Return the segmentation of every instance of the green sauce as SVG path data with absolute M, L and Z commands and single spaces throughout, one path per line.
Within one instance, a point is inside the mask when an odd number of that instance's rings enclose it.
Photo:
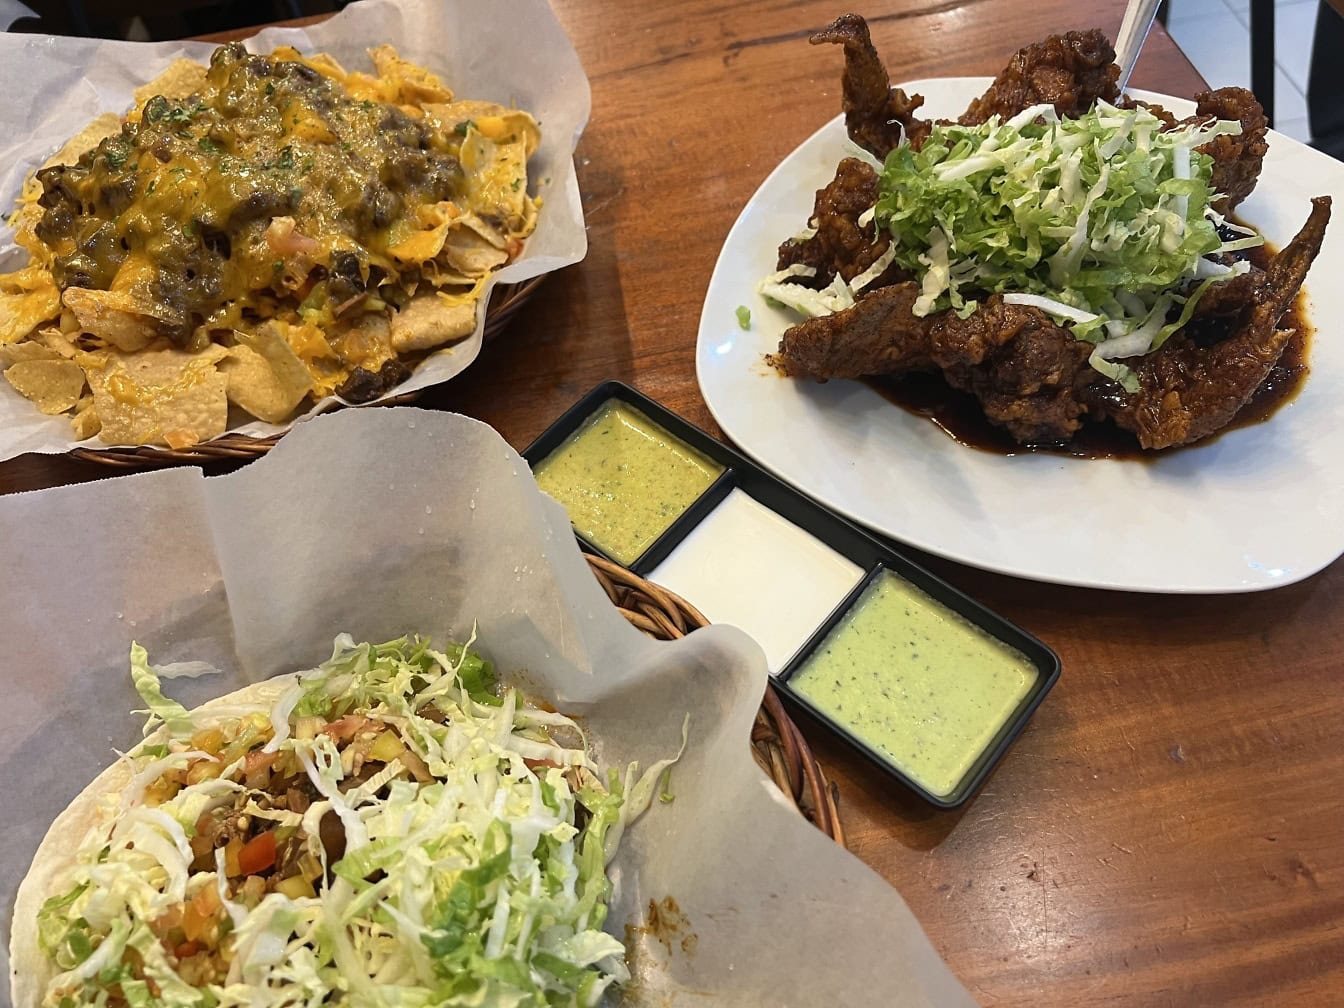
M 718 477 L 724 468 L 694 450 L 631 407 L 614 400 L 604 405 L 579 429 L 537 467 L 535 474 L 539 487 L 567 508 L 576 531 L 585 539 L 625 565 L 633 563 Z
M 944 798 L 952 793 L 1036 681 L 1037 671 L 1025 655 L 993 638 L 892 572 L 879 575 L 788 683 L 797 692 L 932 793 Z

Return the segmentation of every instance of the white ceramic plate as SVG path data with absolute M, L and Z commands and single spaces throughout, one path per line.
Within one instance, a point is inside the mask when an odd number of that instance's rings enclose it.
M 1319 571 L 1344 551 L 1344 282 L 1344 219 L 1334 219 L 1308 281 L 1309 313 L 1316 327 L 1309 378 L 1301 394 L 1266 423 L 1228 432 L 1209 443 L 1147 460 L 1083 459 L 1042 453 L 1001 456 L 959 445 L 932 423 L 894 406 L 862 383 L 798 381 L 780 377 L 762 362 L 795 319 L 754 293 L 758 280 L 775 269 L 777 246 L 807 223 L 816 190 L 831 180 L 848 144 L 839 116 L 798 147 L 759 187 L 728 235 L 707 291 L 698 337 L 697 370 L 701 391 L 722 430 L 761 464 L 837 511 L 888 536 L 960 562 L 1025 578 L 1118 590 L 1206 593 L 1253 591 L 1289 584 Z M 1274 132 L 1259 186 L 1237 212 L 1279 246 L 1290 240 L 1308 216 L 1312 195 L 1344 195 L 1344 164 Z M 954 118 L 989 85 L 988 78 L 948 78 L 905 83 L 906 92 L 926 95 L 925 116 Z M 1135 91 L 1182 116 L 1194 111 L 1189 101 Z M 743 332 L 734 316 L 739 304 L 751 308 L 752 328 Z

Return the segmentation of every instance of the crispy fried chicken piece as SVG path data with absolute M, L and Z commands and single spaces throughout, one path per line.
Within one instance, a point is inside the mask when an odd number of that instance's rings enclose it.
M 883 229 L 879 235 L 872 223 L 861 229 L 857 218 L 872 208 L 878 197 L 878 174 L 872 167 L 857 159 L 848 158 L 840 161 L 835 178 L 825 187 L 817 191 L 811 222 L 815 222 L 816 234 L 809 238 L 785 241 L 779 248 L 777 268 L 781 270 L 794 263 L 812 266 L 818 273 L 805 285 L 819 289 L 829 284 L 837 272 L 848 282 L 872 265 L 887 250 L 891 236 Z
M 1239 121 L 1242 126 L 1242 134 L 1219 136 L 1196 149 L 1213 158 L 1212 183 L 1214 191 L 1223 194 L 1223 199 L 1214 201 L 1213 205 L 1219 212 L 1229 213 L 1255 189 L 1268 146 L 1265 136 L 1268 125 L 1262 106 L 1250 91 L 1236 87 L 1226 87 L 1196 95 L 1197 109 L 1192 121 L 1203 122 L 1213 118 Z
M 1099 383 L 1093 390 L 1090 399 L 1120 426 L 1134 432 L 1143 448 L 1158 449 L 1195 442 L 1225 427 L 1252 396 L 1278 360 L 1293 332 L 1278 329 L 1279 319 L 1292 304 L 1311 265 L 1319 251 L 1331 210 L 1331 198 L 1326 196 L 1313 199 L 1313 210 L 1298 236 L 1276 256 L 1254 285 L 1238 285 L 1246 297 L 1240 323 L 1228 338 L 1209 346 L 1202 346 L 1184 331 L 1173 336 L 1161 349 L 1132 364 L 1141 386 L 1137 393 L 1127 393 L 1113 382 Z M 1230 306 L 1225 301 L 1217 307 L 1225 313 Z
M 775 361 L 795 376 L 810 376 L 821 380 L 937 370 L 931 356 L 931 336 L 936 317 L 920 318 L 913 315 L 913 306 L 920 293 L 920 287 L 912 282 L 903 282 L 875 290 L 850 308 L 832 315 L 810 319 L 792 327 L 783 334 Z
M 968 319 L 959 319 L 953 311 L 941 312 L 932 335 L 932 357 L 951 386 L 976 395 L 987 418 L 1007 430 L 1021 444 L 1056 444 L 1070 440 L 1091 411 L 1084 392 L 1098 375 L 1087 362 L 1091 348 L 1036 308 L 1006 304 L 997 295 L 989 297 Z
M 921 289 L 911 281 L 875 290 L 845 311 L 800 323 L 784 333 L 775 361 L 792 374 L 824 380 L 942 370 L 950 385 L 976 395 L 989 418 L 1024 443 L 1056 443 L 1070 439 L 1091 407 L 1081 392 L 1098 375 L 1086 364 L 1090 348 L 1035 308 L 1004 304 L 999 296 L 991 297 L 964 321 L 949 310 L 920 319 L 911 312 Z
M 1115 51 L 1101 30 L 1093 29 L 1051 36 L 1016 53 L 985 94 L 974 101 L 958 121 L 963 125 L 979 125 L 995 114 L 1006 119 L 1036 104 L 1052 103 L 1061 117 L 1076 117 L 1088 111 L 1098 98 L 1114 102 L 1120 97 L 1117 85 L 1119 70 L 1114 63 Z
M 901 89 L 891 89 L 888 74 L 872 43 L 866 22 L 857 14 L 844 14 L 827 28 L 812 35 L 809 40 L 812 44 L 841 43 L 845 51 L 845 68 L 842 80 L 843 104 L 848 135 L 857 144 L 882 159 L 906 136 L 913 148 L 919 149 L 932 125 L 915 117 L 914 113 L 924 102 L 921 96 L 908 97 Z

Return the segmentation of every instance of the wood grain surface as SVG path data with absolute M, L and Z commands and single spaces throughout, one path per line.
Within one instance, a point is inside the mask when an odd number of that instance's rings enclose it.
M 1062 655 L 1064 676 L 977 799 L 955 813 L 928 808 L 840 747 L 818 725 L 799 722 L 841 791 L 842 813 L 853 851 L 901 891 L 954 971 L 985 1005 L 1344 1005 L 1344 596 L 1344 564 L 1276 592 L 1230 597 L 1139 596 L 1028 583 L 913 554 L 944 577 L 1037 634 Z M 844 8 L 813 2 L 552 0 L 592 80 L 592 118 L 576 153 L 591 242 L 587 260 L 555 275 L 468 371 L 421 402 L 483 418 L 520 449 L 592 385 L 611 377 L 628 381 L 704 428 L 715 431 L 694 379 L 694 344 L 700 306 L 721 242 L 744 203 L 778 161 L 839 109 L 839 52 L 805 40 Z M 1097 26 L 1114 34 L 1123 3 L 1069 4 L 1062 0 L 909 0 L 861 7 L 895 80 L 997 72 L 1014 49 L 1057 30 Z M 1157 25 L 1136 71 L 1134 85 L 1189 97 L 1204 87 L 1194 69 Z M 107 476 L 97 465 L 29 456 L 0 466 L 0 493 Z M 1318 320 L 1322 339 L 1338 336 L 1338 320 Z

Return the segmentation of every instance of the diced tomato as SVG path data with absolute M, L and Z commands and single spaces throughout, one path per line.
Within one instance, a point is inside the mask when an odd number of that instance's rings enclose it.
M 242 875 L 256 875 L 275 865 L 277 856 L 277 844 L 274 830 L 269 830 L 256 836 L 245 844 L 239 854 L 239 870 Z
M 176 947 L 174 954 L 178 960 L 189 958 L 197 953 L 200 949 L 200 945 L 195 941 L 186 941 Z
M 327 725 L 322 729 L 322 734 L 328 735 L 337 741 L 349 741 L 358 733 L 375 725 L 373 721 L 360 715 L 347 715 Z
M 278 752 L 267 753 L 258 749 L 247 752 L 244 763 L 244 781 L 247 787 L 260 789 L 265 787 L 269 779 L 269 772 L 279 756 Z

